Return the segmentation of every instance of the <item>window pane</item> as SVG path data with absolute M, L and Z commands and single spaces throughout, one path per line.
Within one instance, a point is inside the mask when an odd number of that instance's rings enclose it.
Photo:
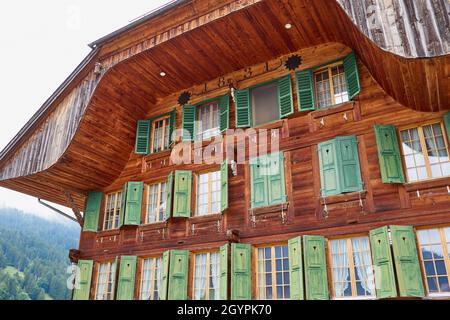
M 196 134 L 198 140 L 205 140 L 215 136 L 220 135 L 219 122 L 219 110 L 218 101 L 210 103 L 197 107 L 197 121 Z
M 251 90 L 253 114 L 254 126 L 256 126 L 279 120 L 280 116 L 279 114 L 278 95 L 278 86 L 276 82 L 271 84 L 265 85 L 252 90 Z

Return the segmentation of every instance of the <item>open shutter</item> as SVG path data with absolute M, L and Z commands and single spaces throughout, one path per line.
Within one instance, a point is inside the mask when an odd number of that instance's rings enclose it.
M 449 112 L 445 114 L 444 114 L 443 118 L 448 140 L 447 140 L 450 145 L 450 112 Z
M 325 238 L 321 236 L 304 236 L 303 238 L 304 252 L 306 296 L 307 300 L 329 300 L 329 294 L 326 265 L 325 242 Z
M 174 132 L 176 121 L 176 109 L 174 109 L 170 114 L 170 118 L 169 135 L 169 140 L 170 146 L 172 146 L 174 142 L 173 132 Z
M 228 208 L 228 160 L 226 160 L 222 163 L 221 168 L 221 210 L 222 212 Z
M 93 260 L 79 260 L 78 263 L 79 272 L 77 275 L 80 277 L 76 279 L 76 283 L 79 287 L 74 289 L 73 300 L 89 300 L 90 296 L 91 283 L 93 266 Z
M 315 99 L 314 86 L 313 71 L 310 69 L 302 71 L 296 73 L 297 90 L 298 98 L 299 111 L 315 110 Z
M 127 185 L 127 193 L 126 197 L 125 210 L 124 225 L 140 225 L 141 220 L 142 200 L 144 186 L 143 182 L 129 182 Z
M 162 270 L 161 279 L 161 290 L 159 293 L 159 299 L 162 300 L 167 300 L 168 291 L 169 285 L 169 277 L 170 257 L 170 251 L 165 251 L 163 254 L 161 270 Z
M 126 202 L 128 186 L 128 183 L 125 183 L 123 189 L 122 194 L 121 205 L 119 215 L 119 228 L 124 224 L 126 207 Z
M 118 282 L 117 293 L 117 300 L 134 300 L 135 277 L 136 273 L 137 257 L 135 256 L 122 256 L 120 259 L 120 265 Z
M 344 58 L 344 62 L 343 62 L 346 80 L 349 97 L 350 101 L 351 100 L 360 93 L 361 90 L 357 63 L 354 51 Z
M 379 125 L 375 125 L 375 133 L 381 174 L 383 183 L 404 183 L 405 181 L 402 164 L 399 145 L 395 126 L 389 125 L 385 126 Z
M 244 90 L 239 90 L 235 92 L 235 98 L 236 120 L 236 128 L 251 127 L 252 123 L 251 118 L 250 92 L 248 88 Z
M 358 144 L 356 136 L 345 136 L 343 137 L 338 137 L 335 139 L 336 143 L 336 147 L 337 155 L 339 159 L 339 178 L 340 188 L 341 192 L 350 192 L 361 191 L 363 188 L 359 159 L 358 150 Z
M 151 132 L 151 121 L 149 120 L 139 120 L 137 123 L 136 139 L 135 148 L 135 152 L 136 154 L 147 155 L 149 152 L 150 130 Z
M 171 172 L 168 177 L 167 180 L 167 184 L 166 189 L 167 187 L 166 198 L 166 208 L 164 216 L 164 221 L 166 221 L 171 217 L 172 213 L 172 209 L 173 191 L 173 172 Z
M 189 259 L 189 251 L 185 250 L 172 250 L 170 253 L 169 281 L 168 300 L 187 300 L 188 281 Z
M 250 159 L 251 186 L 251 207 L 254 208 L 266 206 L 268 205 L 267 182 L 267 173 L 266 175 L 267 165 L 268 161 L 266 157 L 259 157 L 257 158 Z
M 282 152 L 278 152 L 272 154 L 268 156 L 269 162 L 267 169 L 267 177 L 268 193 L 267 191 L 268 199 L 268 205 L 272 205 L 284 203 L 286 202 L 285 182 L 284 165 L 284 155 Z
M 399 288 L 400 296 L 403 297 L 424 297 L 424 290 L 423 283 L 417 250 L 415 233 L 411 226 L 390 226 L 392 238 L 392 245 L 394 257 L 394 260 Z
M 182 140 L 185 141 L 193 141 L 194 139 L 195 130 L 196 112 L 196 108 L 195 106 L 185 105 L 183 108 L 182 121 L 182 125 L 183 131 Z
M 220 247 L 220 292 L 219 296 L 220 300 L 227 300 L 228 298 L 228 274 L 229 252 L 229 245 L 227 244 Z
M 318 151 L 320 171 L 321 189 L 321 194 L 323 197 L 337 194 L 341 193 L 340 185 L 339 180 L 339 171 L 338 169 L 339 165 L 338 160 L 336 156 L 336 145 L 335 140 L 331 140 L 318 144 Z
M 290 285 L 290 292 L 291 300 L 304 300 L 303 275 L 302 249 L 302 242 L 301 237 L 296 237 L 288 241 L 289 255 L 289 263 Z
M 244 244 L 232 243 L 232 260 L 231 267 L 232 271 L 231 278 L 231 300 L 251 300 L 251 244 Z
M 220 97 L 219 100 L 220 120 L 220 129 L 221 133 L 223 133 L 227 130 L 229 129 L 229 116 L 230 98 L 228 94 L 225 95 Z
M 189 218 L 191 214 L 191 193 L 192 175 L 192 171 L 175 171 L 175 183 L 173 195 L 174 196 L 173 209 L 172 217 L 180 217 Z
M 378 298 L 392 298 L 397 297 L 396 285 L 390 244 L 389 242 L 388 227 L 384 227 L 376 229 L 370 231 L 370 238 L 372 258 L 374 267 L 374 274 L 376 286 L 376 294 Z
M 280 118 L 286 117 L 294 113 L 293 99 L 292 90 L 291 75 L 286 76 L 278 80 L 278 101 L 280 110 Z
M 98 230 L 99 215 L 101 206 L 102 198 L 102 192 L 89 192 L 88 194 L 86 208 L 85 212 L 84 219 L 83 231 L 88 231 L 97 232 Z

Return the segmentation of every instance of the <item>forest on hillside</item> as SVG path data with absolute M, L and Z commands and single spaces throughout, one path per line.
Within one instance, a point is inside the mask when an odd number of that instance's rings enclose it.
M 78 247 L 79 232 L 80 230 L 78 225 L 69 221 L 66 223 L 40 218 L 34 215 L 24 213 L 15 209 L 0 208 L 0 300 L 44 300 L 55 299 L 59 300 L 70 299 L 71 293 L 66 284 L 68 277 L 67 268 L 70 264 L 68 257 L 69 249 Z

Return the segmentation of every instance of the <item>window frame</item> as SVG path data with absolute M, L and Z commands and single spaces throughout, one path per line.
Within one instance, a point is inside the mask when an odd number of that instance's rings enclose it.
M 162 184 L 166 182 L 166 188 L 165 195 L 167 198 L 167 192 L 168 188 L 167 184 L 167 180 L 159 180 L 161 181 L 157 181 L 150 183 L 146 183 L 145 186 L 145 204 L 144 221 L 143 225 L 150 225 L 165 222 L 164 218 L 161 220 L 159 220 L 159 215 L 158 213 L 161 207 L 161 201 L 162 197 L 161 196 Z M 157 214 L 155 218 L 155 222 L 148 222 L 149 215 L 150 195 L 150 187 L 156 185 L 158 185 L 158 189 L 157 206 L 156 211 L 157 209 Z M 164 216 L 166 216 L 167 204 L 166 202 L 166 206 L 164 210 Z
M 402 161 L 402 167 L 405 174 L 406 182 L 409 184 L 414 183 L 418 183 L 437 179 L 441 179 L 446 177 L 450 177 L 450 175 L 446 176 L 444 175 L 440 177 L 432 177 L 431 171 L 431 167 L 429 159 L 428 150 L 427 151 L 425 136 L 423 131 L 423 127 L 436 124 L 440 125 L 444 142 L 446 149 L 448 157 L 450 158 L 450 143 L 447 139 L 447 133 L 445 125 L 442 119 L 435 119 L 424 122 L 417 123 L 406 126 L 398 127 L 397 130 L 397 137 L 400 144 L 400 150 Z M 422 150 L 422 154 L 424 158 L 425 163 L 425 167 L 428 177 L 425 179 L 420 179 L 412 181 L 409 179 L 408 169 L 406 165 L 405 156 L 403 145 L 403 140 L 400 132 L 412 129 L 417 129 L 418 131 L 419 140 Z M 415 169 L 418 167 L 414 167 Z
M 269 122 L 256 125 L 255 124 L 255 113 L 256 113 L 254 109 L 255 105 L 253 99 L 253 91 L 256 89 L 273 84 L 275 84 L 277 89 L 276 97 L 278 101 L 279 93 L 279 88 L 278 81 L 283 78 L 281 77 L 275 79 L 263 82 L 250 87 L 249 88 L 249 104 L 251 115 L 251 128 L 257 128 L 266 126 L 281 120 L 280 108 L 279 101 L 277 102 L 277 106 L 276 106 L 278 114 L 278 118 L 274 120 Z
M 117 260 L 108 260 L 104 261 L 99 261 L 95 262 L 95 274 L 94 291 L 93 300 L 98 300 L 98 301 L 105 300 L 115 300 L 117 273 L 117 269 L 118 265 Z M 97 295 L 99 287 L 99 279 L 101 266 L 107 264 L 108 264 L 107 281 L 105 284 L 106 286 L 105 291 L 103 294 L 103 299 L 99 300 L 100 299 L 97 299 Z M 109 284 L 109 280 L 110 276 L 112 273 L 111 269 L 113 264 L 115 264 L 114 276 L 112 278 L 111 289 L 111 293 L 110 291 L 111 298 L 109 299 L 104 299 L 106 298 L 104 297 L 108 295 L 108 291 L 107 288 Z
M 335 102 L 334 87 L 332 69 L 333 67 L 342 66 L 344 70 L 343 76 L 345 77 L 344 59 L 339 59 L 339 60 L 319 66 L 313 69 L 313 83 L 315 103 L 315 110 L 326 110 L 330 108 L 350 102 L 352 101 L 349 99 L 346 101 L 338 103 Z M 328 83 L 330 87 L 330 98 L 331 104 L 324 107 L 319 107 L 319 102 L 317 89 L 316 74 L 325 72 L 323 71 L 327 70 L 328 74 Z M 347 86 L 346 79 L 345 81 Z M 348 94 L 348 87 L 347 92 Z
M 160 265 L 161 271 L 161 276 L 162 278 L 163 268 L 163 256 L 161 255 L 153 255 L 151 256 L 147 256 L 139 257 L 139 278 L 137 282 L 137 296 L 138 300 L 145 301 L 158 301 L 154 299 L 154 292 L 155 294 L 154 286 L 154 282 L 156 275 L 156 263 L 155 263 L 157 259 L 161 259 L 161 263 Z M 153 264 L 151 272 L 151 277 L 149 280 L 153 280 L 150 286 L 150 299 L 147 300 L 141 299 L 143 282 L 144 267 L 145 261 L 150 259 L 154 260 L 153 261 Z M 158 300 L 160 300 L 160 290 L 158 290 Z M 162 286 L 162 281 L 161 284 Z
M 167 131 L 170 136 L 170 131 L 172 118 L 171 113 L 167 113 L 167 114 L 162 115 L 152 119 L 151 121 L 150 140 L 150 154 L 155 154 L 170 150 L 171 140 L 169 135 L 169 138 L 167 148 L 164 143 L 165 139 L 165 133 L 167 129 Z M 156 123 L 161 122 L 159 121 L 163 121 L 163 128 L 161 140 L 162 145 L 162 149 L 158 151 L 154 151 L 155 144 L 154 146 L 155 140 L 155 129 Z M 166 126 L 165 120 L 168 119 L 169 121 L 167 125 Z
M 125 205 L 122 203 L 123 197 L 123 190 L 119 190 L 111 192 L 110 192 L 105 195 L 104 209 L 103 212 L 104 213 L 102 227 L 102 231 L 107 231 L 116 230 L 120 228 L 120 211 L 122 210 L 122 206 Z M 110 195 L 114 195 L 115 198 L 114 203 L 114 211 L 112 219 L 112 226 L 111 228 L 107 228 L 106 224 L 108 220 L 108 199 Z M 118 217 L 119 218 L 118 225 L 115 225 L 116 217 Z M 117 207 L 119 199 L 120 198 L 120 204 L 121 204 L 120 208 L 117 208 Z M 119 196 L 120 193 L 120 197 Z
M 202 250 L 194 251 L 190 251 L 191 259 L 191 266 L 189 269 L 189 273 L 188 278 L 189 276 L 188 284 L 190 280 L 191 286 L 190 291 L 191 295 L 191 299 L 197 301 L 202 301 L 200 300 L 195 300 L 195 277 L 196 259 L 196 255 L 207 254 L 207 260 L 206 264 L 207 268 L 206 273 L 206 279 L 209 279 L 204 283 L 206 284 L 205 291 L 205 301 L 211 301 L 209 298 L 210 285 L 209 281 L 211 273 L 210 274 L 211 258 L 211 254 L 217 253 L 219 256 L 219 265 L 218 282 L 219 286 L 213 290 L 218 292 L 220 297 L 220 272 L 221 268 L 220 263 L 221 263 L 220 258 L 220 248 L 211 248 Z M 214 300 L 216 299 L 211 299 Z
M 210 99 L 206 100 L 194 105 L 195 109 L 194 135 L 193 140 L 196 141 L 208 141 L 215 137 L 221 136 L 220 127 L 220 97 Z M 196 123 L 201 122 L 203 127 L 203 121 L 199 120 L 199 109 L 204 108 L 209 106 L 210 112 L 209 119 L 210 125 L 212 128 L 199 132 L 198 124 Z M 217 104 L 217 117 L 218 123 L 217 130 L 217 134 L 212 135 L 208 138 L 204 138 L 203 136 L 205 132 L 210 130 L 217 129 L 212 127 L 213 123 L 214 116 L 214 112 L 211 112 L 212 104 Z
M 202 217 L 206 217 L 214 215 L 221 214 L 221 171 L 218 167 L 216 171 L 216 169 L 198 172 L 194 174 L 195 180 L 194 186 L 196 191 L 194 193 L 195 197 L 194 204 L 193 217 L 199 218 Z M 208 213 L 201 215 L 198 214 L 199 192 L 198 187 L 199 189 L 199 184 L 200 176 L 205 174 L 209 174 L 208 181 Z M 219 212 L 212 212 L 212 186 L 213 184 L 211 178 L 211 173 L 217 173 L 219 177 L 219 190 L 217 191 L 219 195 Z

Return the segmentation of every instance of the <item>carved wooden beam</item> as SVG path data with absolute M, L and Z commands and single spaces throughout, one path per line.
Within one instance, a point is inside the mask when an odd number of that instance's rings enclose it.
M 64 194 L 66 198 L 68 206 L 71 208 L 77 220 L 81 227 L 83 227 L 84 223 L 84 218 L 82 214 L 81 215 L 81 211 L 76 203 L 73 199 L 70 191 L 66 190 L 64 190 Z

